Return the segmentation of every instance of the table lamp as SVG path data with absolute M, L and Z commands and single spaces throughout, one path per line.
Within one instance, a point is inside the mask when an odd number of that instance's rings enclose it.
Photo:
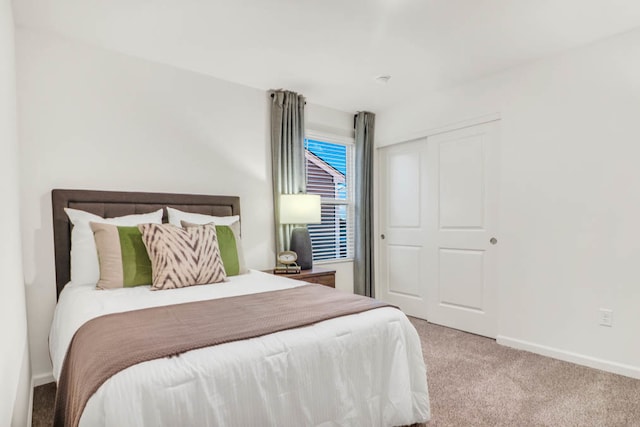
M 320 195 L 305 194 L 284 194 L 280 196 L 280 224 L 286 224 L 301 225 L 292 230 L 290 245 L 290 250 L 296 252 L 297 256 L 297 262 L 301 269 L 305 270 L 313 268 L 312 244 L 306 224 L 321 224 L 321 199 Z

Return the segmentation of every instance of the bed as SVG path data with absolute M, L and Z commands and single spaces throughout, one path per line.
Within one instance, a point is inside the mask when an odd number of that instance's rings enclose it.
M 425 422 L 430 416 L 426 374 L 419 337 L 405 315 L 396 308 L 386 307 L 327 320 L 308 326 L 189 351 L 178 356 L 147 361 L 122 370 L 103 383 L 87 402 L 80 419 L 80 426 L 165 426 L 186 425 L 237 426 L 271 425 L 276 426 L 399 426 Z M 117 192 L 77 190 L 54 190 L 52 194 L 56 267 L 56 283 L 59 297 L 50 334 L 50 348 L 54 377 L 58 381 L 67 350 L 76 331 L 89 320 L 108 314 L 153 307 L 288 289 L 303 286 L 304 282 L 251 270 L 246 274 L 231 277 L 227 282 L 150 293 L 148 286 L 101 291 L 90 285 L 70 282 L 71 225 L 64 211 L 65 207 L 83 210 L 106 218 L 164 209 L 168 206 L 190 212 L 217 216 L 240 215 L 240 202 L 238 197 L 153 193 Z

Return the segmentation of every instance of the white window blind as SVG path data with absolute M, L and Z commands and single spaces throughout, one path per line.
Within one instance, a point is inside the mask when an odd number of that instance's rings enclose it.
M 321 224 L 310 224 L 308 227 L 312 242 L 314 261 L 326 261 L 353 258 L 353 227 L 354 213 L 352 176 L 354 167 L 353 142 L 327 136 L 308 136 L 305 140 L 305 148 L 307 179 L 307 193 L 320 195 L 322 199 L 321 208 Z

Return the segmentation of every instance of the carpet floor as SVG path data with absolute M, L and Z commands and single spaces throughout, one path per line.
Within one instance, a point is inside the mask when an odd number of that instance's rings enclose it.
M 498 345 L 494 340 L 431 324 L 419 319 L 410 318 L 420 336 L 427 369 L 432 416 L 427 426 L 555 426 L 640 427 L 640 381 Z M 55 388 L 52 383 L 34 388 L 33 427 L 51 426 Z

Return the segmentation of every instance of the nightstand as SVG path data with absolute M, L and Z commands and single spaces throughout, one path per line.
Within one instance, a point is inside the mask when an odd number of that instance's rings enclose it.
M 321 284 L 327 286 L 335 288 L 335 277 L 336 271 L 332 270 L 315 267 L 311 269 L 307 270 L 303 270 L 298 274 L 277 274 L 280 276 L 286 277 L 291 279 L 304 281 L 317 284 Z M 265 272 L 273 274 L 273 269 L 265 270 L 263 271 Z

